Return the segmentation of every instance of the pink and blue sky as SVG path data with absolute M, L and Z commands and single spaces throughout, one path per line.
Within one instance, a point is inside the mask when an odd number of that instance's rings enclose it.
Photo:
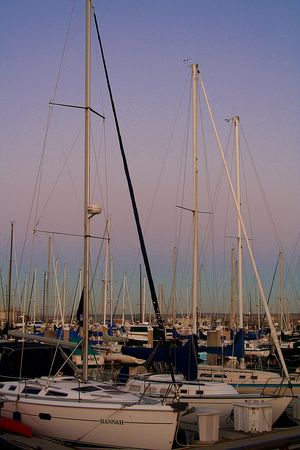
M 94 0 L 126 152 L 146 237 L 146 243 L 156 286 L 163 285 L 165 298 L 169 299 L 172 274 L 172 251 L 177 242 L 179 223 L 178 199 L 182 188 L 180 165 L 185 150 L 190 79 L 189 63 L 199 64 L 224 148 L 229 140 L 230 125 L 224 120 L 238 114 L 263 188 L 268 212 L 247 154 L 242 159 L 247 188 L 243 188 L 242 202 L 259 269 L 268 295 L 280 248 L 284 251 L 285 270 L 284 289 L 292 311 L 299 311 L 300 231 L 300 57 L 300 4 L 298 0 L 151 0 Z M 32 251 L 32 232 L 35 216 L 40 218 L 38 229 L 75 233 L 82 232 L 82 164 L 83 114 L 77 111 L 54 108 L 45 142 L 49 100 L 80 105 L 84 103 L 84 0 L 60 0 L 2 0 L 0 4 L 0 69 L 1 91 L 0 126 L 1 140 L 0 163 L 0 267 L 3 278 L 7 276 L 10 222 L 15 220 L 16 254 L 21 273 L 30 272 L 36 264 L 41 274 L 47 269 L 47 234 L 37 234 Z M 104 205 L 105 213 L 93 220 L 93 234 L 103 236 L 106 215 L 111 216 L 111 250 L 114 263 L 115 296 L 126 271 L 131 286 L 138 285 L 138 265 L 142 263 L 130 206 L 95 36 L 93 29 L 92 107 L 106 116 L 105 131 L 101 120 L 93 118 L 93 138 L 92 175 L 92 201 Z M 209 237 L 199 260 L 203 268 L 204 311 L 213 303 L 216 308 L 224 309 L 230 277 L 224 275 L 235 240 L 228 237 L 236 234 L 235 214 L 231 202 L 227 203 L 227 184 L 223 176 L 217 209 L 214 213 L 214 248 Z M 210 170 L 211 191 L 215 191 L 221 163 L 207 119 L 203 119 L 206 130 L 205 145 L 199 137 L 199 210 L 208 212 L 207 166 Z M 79 239 L 56 236 L 55 251 L 60 270 L 66 262 L 69 277 L 75 281 L 82 259 L 82 246 Z M 191 216 L 184 212 L 178 259 L 178 289 L 182 294 L 190 285 Z M 46 146 L 37 213 L 34 204 L 22 264 L 20 260 L 44 141 Z M 190 160 L 187 160 L 187 184 L 184 200 L 184 206 L 192 207 Z M 252 302 L 256 303 L 251 269 L 245 276 L 245 292 L 252 291 Z M 209 218 L 201 213 L 199 229 L 201 247 Z M 59 70 L 73 4 L 74 9 L 62 65 Z M 278 294 L 278 275 L 272 294 L 275 311 Z M 241 152 L 246 147 L 241 131 Z M 245 255 L 245 266 L 250 263 Z M 57 79 L 57 91 L 53 99 Z

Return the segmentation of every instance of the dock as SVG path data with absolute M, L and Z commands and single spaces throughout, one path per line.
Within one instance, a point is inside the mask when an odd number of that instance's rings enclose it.
M 225 430 L 220 430 L 220 441 L 213 443 L 208 443 L 204 444 L 196 441 L 192 444 L 184 448 L 187 449 L 200 450 L 235 450 L 239 449 L 248 450 L 273 450 L 277 449 L 282 450 L 295 449 L 300 449 L 300 425 L 299 425 L 285 429 L 273 429 L 273 431 L 250 435 L 247 433 Z
M 239 449 L 248 450 L 300 450 L 300 419 L 295 417 L 292 406 L 291 405 L 273 427 L 271 431 L 252 433 L 234 430 L 234 426 L 233 423 L 223 428 L 219 428 L 219 433 L 218 440 L 214 442 L 203 442 L 195 440 L 189 443 L 184 449 L 203 450 L 235 450 Z

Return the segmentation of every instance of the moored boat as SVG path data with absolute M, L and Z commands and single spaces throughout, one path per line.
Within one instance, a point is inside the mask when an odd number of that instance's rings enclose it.
M 188 403 L 188 408 L 214 408 L 219 411 L 220 421 L 220 426 L 225 425 L 230 419 L 233 409 L 233 404 L 242 404 L 254 402 L 259 403 L 263 402 L 272 406 L 272 424 L 283 414 L 292 400 L 291 396 L 282 396 L 255 394 L 241 394 L 232 386 L 226 383 L 208 382 L 196 380 L 190 381 L 185 380 L 182 375 L 175 375 L 174 379 L 168 374 L 142 374 L 128 381 L 125 388 L 128 392 L 135 393 L 143 393 L 154 398 L 166 397 L 171 401 L 175 399 Z M 189 414 L 191 420 L 195 420 L 194 416 Z

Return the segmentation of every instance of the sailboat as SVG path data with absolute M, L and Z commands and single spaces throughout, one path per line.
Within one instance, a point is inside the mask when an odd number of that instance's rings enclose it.
M 0 384 L 0 394 L 3 404 L 1 411 L 3 416 L 17 420 L 30 427 L 35 434 L 82 445 L 96 446 L 125 447 L 135 449 L 171 449 L 177 427 L 178 411 L 171 406 L 163 404 L 161 400 L 154 400 L 146 397 L 128 393 L 117 388 L 108 383 L 101 383 L 88 380 L 88 317 L 89 283 L 89 236 L 90 220 L 93 215 L 100 212 L 98 207 L 90 204 L 89 182 L 90 154 L 90 37 L 91 0 L 86 0 L 86 40 L 85 91 L 85 185 L 84 208 L 84 285 L 83 330 L 83 361 L 82 380 L 71 377 L 54 377 L 50 379 L 46 377 L 29 380 L 21 380 L 4 382 Z
M 299 377 L 295 374 L 289 375 L 280 349 L 279 350 L 279 355 L 285 376 L 267 370 L 251 369 L 246 368 L 242 357 L 240 361 L 240 367 L 224 367 L 216 365 L 200 364 L 198 368 L 198 379 L 202 381 L 221 381 L 230 384 L 234 387 L 241 393 L 260 393 L 274 395 L 293 396 L 300 393 L 300 388 Z M 239 162 L 239 116 L 234 116 L 233 119 L 235 134 L 236 158 L 237 171 L 236 206 L 238 218 L 238 281 L 239 285 L 238 289 L 239 299 L 239 330 L 243 331 L 243 312 L 242 289 L 242 255 L 241 244 L 242 220 L 240 207 Z M 265 301 L 266 316 L 268 317 L 269 324 L 275 345 L 278 349 L 279 345 L 274 326 Z M 261 296 L 264 300 L 264 294 L 255 264 L 254 259 L 250 257 L 256 277 Z M 252 253 L 249 244 L 249 240 L 245 239 L 251 257 Z M 262 350 L 258 349 L 254 349 L 258 354 L 263 355 Z M 245 342 L 244 352 L 250 350 Z M 267 357 L 269 350 L 263 350 Z
M 158 398 L 164 394 L 168 395 L 170 401 L 175 395 L 182 401 L 188 403 L 189 408 L 201 408 L 214 407 L 220 411 L 220 425 L 225 424 L 231 414 L 234 404 L 244 404 L 248 402 L 253 402 L 257 404 L 265 403 L 271 405 L 272 409 L 272 424 L 282 415 L 292 400 L 292 395 L 288 396 L 281 392 L 276 395 L 267 395 L 257 391 L 252 394 L 239 393 L 237 389 L 229 383 L 226 382 L 224 376 L 218 380 L 216 375 L 213 383 L 208 374 L 205 380 L 199 377 L 202 373 L 202 367 L 200 365 L 191 371 L 192 375 L 189 379 L 181 374 L 176 374 L 172 376 L 168 373 L 158 374 L 142 374 L 129 380 L 126 384 L 126 388 L 128 392 L 135 393 L 145 392 L 154 398 Z M 197 108 L 196 104 L 197 94 L 197 84 L 199 73 L 197 64 L 192 64 L 193 98 L 193 127 L 194 179 L 194 208 L 193 212 L 194 226 L 193 282 L 193 302 L 192 306 L 193 326 L 193 331 L 194 337 L 191 336 L 186 346 L 191 345 L 193 353 L 189 357 L 194 359 L 194 364 L 197 365 L 197 295 L 198 273 L 198 229 L 197 219 L 198 211 L 197 188 L 197 175 L 198 171 L 197 166 L 198 157 L 197 152 Z M 192 414 L 183 413 L 180 418 L 180 427 L 185 421 L 197 422 L 195 409 Z M 210 369 L 210 366 L 204 366 L 204 373 Z

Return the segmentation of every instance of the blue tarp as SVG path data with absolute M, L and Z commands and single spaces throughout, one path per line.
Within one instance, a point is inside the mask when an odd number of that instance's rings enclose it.
M 198 354 L 197 336 L 190 335 L 185 345 L 181 346 L 159 346 L 155 349 L 139 347 L 134 347 L 122 346 L 122 353 L 128 355 L 147 360 L 149 362 L 161 362 L 170 363 L 176 367 L 176 372 L 182 373 L 187 380 L 193 380 L 197 378 L 197 352 Z

